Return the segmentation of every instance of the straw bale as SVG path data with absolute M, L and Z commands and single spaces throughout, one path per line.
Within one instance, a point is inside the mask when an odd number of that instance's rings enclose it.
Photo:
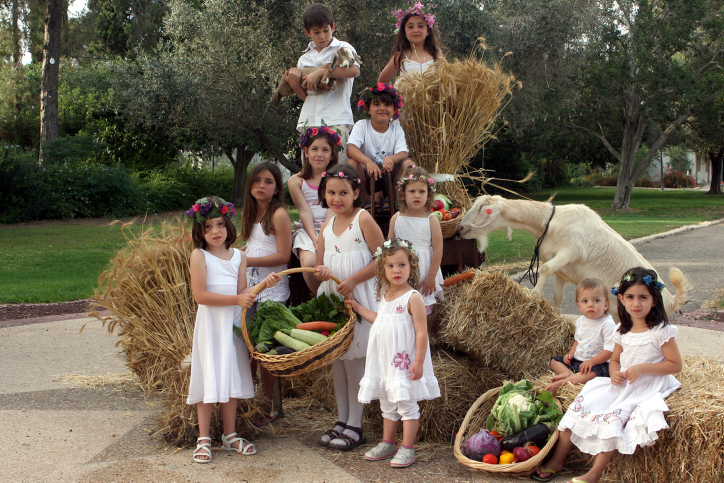
M 536 297 L 530 290 L 515 282 L 502 272 L 492 269 L 475 271 L 474 277 L 468 282 L 463 282 L 444 289 L 445 301 L 436 305 L 431 322 L 436 328 L 431 331 L 433 339 L 474 358 L 480 363 L 504 374 L 515 380 L 525 377 L 534 378 L 548 371 L 551 357 L 564 354 L 569 350 L 574 340 L 575 327 L 571 320 L 559 316 L 547 301 Z
M 683 371 L 675 376 L 681 383 L 681 387 L 665 400 L 670 410 L 664 414 L 670 429 L 657 432 L 658 439 L 653 446 L 637 449 L 633 455 L 621 455 L 617 453 L 605 470 L 603 481 L 620 481 L 646 483 L 695 483 L 724 481 L 724 400 L 724 364 L 712 358 L 686 355 L 683 359 Z M 566 384 L 559 389 L 557 395 L 565 409 L 569 406 L 582 389 L 581 385 Z M 535 380 L 536 387 L 548 385 L 552 373 Z M 583 461 L 592 465 L 593 456 Z
M 67 373 L 56 376 L 55 381 L 64 382 L 74 387 L 93 388 L 111 385 L 132 385 L 138 382 L 136 375 L 130 372 L 124 372 L 122 373 L 107 373 L 104 375 L 90 375 L 74 373 Z
M 189 368 L 182 363 L 191 351 L 196 308 L 190 288 L 189 258 L 193 248 L 187 220 L 179 219 L 174 222 L 162 224 L 160 228 L 147 230 L 137 237 L 123 227 L 129 245 L 117 254 L 110 266 L 99 278 L 99 286 L 92 300 L 95 306 L 109 311 L 111 315 L 101 315 L 98 311 L 90 313 L 120 337 L 116 345 L 121 347 L 130 371 L 137 376 L 142 388 L 150 395 L 158 394 L 160 409 L 154 433 L 172 444 L 183 445 L 196 441 L 196 408 L 186 404 L 190 374 Z M 257 410 L 257 402 L 243 401 L 240 405 L 241 412 L 237 420 L 237 432 L 248 436 L 254 431 L 249 419 Z M 218 439 L 221 433 L 220 419 L 214 414 L 211 437 Z
M 479 396 L 491 388 L 500 386 L 505 378 L 503 374 L 482 366 L 469 357 L 437 348 L 431 348 L 431 355 L 434 369 L 441 392 L 441 397 L 428 401 L 420 402 L 420 416 L 417 441 L 424 441 L 428 443 L 450 443 L 470 407 Z M 299 376 L 282 379 L 284 396 L 298 398 L 311 404 L 318 402 L 325 410 L 336 412 L 331 366 Z M 378 402 L 374 402 L 365 406 L 365 431 L 382 432 L 382 420 Z

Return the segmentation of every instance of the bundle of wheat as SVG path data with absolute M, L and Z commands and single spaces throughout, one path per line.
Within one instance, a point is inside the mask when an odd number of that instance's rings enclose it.
M 724 481 L 724 381 L 724 364 L 711 358 L 687 356 L 683 358 L 683 371 L 675 376 L 681 383 L 681 387 L 665 400 L 670 410 L 664 414 L 670 428 L 657 432 L 658 439 L 653 446 L 638 448 L 633 455 L 621 455 L 617 453 L 605 470 L 604 481 L 646 482 L 657 483 L 673 482 L 690 483 Z M 557 394 L 565 410 L 578 395 L 583 386 L 568 383 L 559 388 Z M 579 458 L 572 451 L 571 466 L 584 466 L 592 463 L 592 457 Z M 534 382 L 538 388 L 549 384 L 551 373 Z
M 117 254 L 110 266 L 99 278 L 99 288 L 92 299 L 96 307 L 109 311 L 111 315 L 101 315 L 98 311 L 90 313 L 121 338 L 118 342 L 126 358 L 128 367 L 138 378 L 141 385 L 149 394 L 159 394 L 161 407 L 154 433 L 175 444 L 187 444 L 195 441 L 196 427 L 196 408 L 186 404 L 190 374 L 189 367 L 182 363 L 191 351 L 196 309 L 190 288 L 189 258 L 193 248 L 189 227 L 185 219 L 163 224 L 159 229 L 150 229 L 136 237 L 127 229 L 128 247 Z M 254 431 L 248 417 L 257 411 L 254 401 L 243 401 L 237 423 L 238 433 L 247 435 Z M 221 428 L 219 424 L 212 428 L 212 438 L 220 438 Z
M 444 289 L 445 301 L 436 305 L 431 318 L 432 339 L 475 358 L 481 363 L 516 380 L 526 377 L 534 378 L 548 371 L 551 357 L 567 353 L 572 344 L 575 328 L 571 320 L 558 316 L 548 302 L 537 297 L 528 289 L 517 283 L 502 272 L 491 269 L 487 271 L 477 269 L 472 279 Z

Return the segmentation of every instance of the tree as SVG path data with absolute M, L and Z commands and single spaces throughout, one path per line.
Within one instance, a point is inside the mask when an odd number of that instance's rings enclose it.
M 712 8 L 717 3 L 704 0 L 609 0 L 598 2 L 601 25 L 591 33 L 587 68 L 581 74 L 580 95 L 565 124 L 568 128 L 580 130 L 598 138 L 620 163 L 616 194 L 611 208 L 622 210 L 628 209 L 633 185 L 643 174 L 657 153 L 683 125 L 691 120 L 692 112 L 700 106 L 712 102 L 723 83 L 716 58 L 709 57 L 702 45 L 718 35 L 714 30 L 722 13 L 720 8 Z M 647 128 L 660 125 L 660 136 L 649 146 L 649 150 L 637 163 L 636 156 Z M 611 111 L 617 113 L 618 120 L 610 118 Z M 719 72 L 718 77 L 711 72 Z
M 43 51 L 43 61 L 41 85 L 41 117 L 39 161 L 43 162 L 43 143 L 52 141 L 58 137 L 59 130 L 58 119 L 58 84 L 60 57 L 60 37 L 65 5 L 62 0 L 48 0 L 45 24 L 45 33 Z

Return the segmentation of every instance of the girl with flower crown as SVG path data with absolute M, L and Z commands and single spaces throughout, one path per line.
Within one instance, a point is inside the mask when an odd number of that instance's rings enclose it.
M 317 268 L 315 274 L 321 283 L 318 293 L 328 295 L 335 292 L 345 297 L 351 297 L 370 310 L 376 310 L 377 303 L 374 297 L 374 282 L 375 268 L 372 252 L 385 241 L 381 230 L 369 213 L 361 208 L 360 180 L 356 172 L 346 164 L 334 166 L 324 173 L 319 188 L 319 199 L 323 206 L 333 212 L 334 216 L 324 223 L 320 231 L 317 256 Z M 322 436 L 320 444 L 344 451 L 350 450 L 366 442 L 362 427 L 363 404 L 358 401 L 359 384 L 364 372 L 370 324 L 364 317 L 355 324 L 353 340 L 348 351 L 333 363 L 334 389 L 338 414 L 338 420 L 334 427 Z M 332 273 L 342 282 L 338 285 L 331 279 Z
M 316 258 L 318 243 L 318 236 L 321 225 L 327 219 L 329 211 L 323 207 L 317 191 L 322 179 L 322 174 L 332 166 L 338 163 L 338 149 L 342 147 L 341 136 L 333 129 L 324 125 L 319 128 L 315 127 L 307 128 L 300 138 L 300 145 L 303 162 L 301 171 L 289 178 L 287 183 L 291 197 L 299 213 L 299 222 L 295 223 L 292 250 L 299 259 L 301 267 L 314 267 L 316 263 Z M 316 294 L 320 284 L 312 272 L 304 272 L 303 276 L 311 292 Z
M 428 70 L 442 55 L 438 42 L 439 30 L 436 34 L 437 27 L 433 28 L 435 24 L 435 17 L 430 11 L 430 7 L 418 2 L 411 6 L 406 10 L 399 9 L 392 12 L 396 22 L 396 40 L 392 50 L 392 57 L 378 77 L 378 82 L 389 83 L 398 71 L 400 78 L 406 75 L 421 74 Z
M 190 256 L 190 278 L 192 294 L 198 306 L 194 331 L 191 358 L 191 372 L 187 404 L 197 404 L 199 436 L 193 458 L 196 463 L 208 463 L 212 460 L 210 430 L 211 415 L 214 403 L 220 403 L 223 422 L 222 449 L 249 455 L 256 454 L 256 449 L 252 443 L 237 436 L 235 430 L 237 398 L 254 398 L 254 390 L 246 345 L 233 333 L 233 325 L 239 326 L 242 307 L 249 309 L 257 298 L 247 286 L 247 257 L 243 252 L 230 246 L 236 241 L 236 231 L 232 221 L 235 211 L 234 206 L 217 197 L 199 199 L 186 214 L 193 219 L 192 237 L 195 248 Z M 270 288 L 275 286 L 281 278 L 277 273 L 270 273 L 264 280 Z
M 416 247 L 405 240 L 397 238 L 384 242 L 376 251 L 376 298 L 379 302 L 378 311 L 374 312 L 351 299 L 345 302 L 373 324 L 370 332 L 365 373 L 360 385 L 358 397 L 360 402 L 367 403 L 379 398 L 383 421 L 383 440 L 364 455 L 367 460 L 376 461 L 391 458 L 391 467 L 407 467 L 415 461 L 414 443 L 418 429 L 420 415 L 418 401 L 440 397 L 438 382 L 434 375 L 427 332 L 427 320 L 423 298 L 417 290 L 420 280 L 420 267 Z M 403 426 L 403 439 L 398 451 L 396 435 L 400 418 Z
M 661 292 L 664 288 L 655 271 L 637 266 L 625 273 L 618 287 L 612 288 L 612 293 L 618 297 L 618 313 L 620 321 L 609 366 L 610 377 L 597 377 L 588 382 L 570 406 L 559 424 L 560 435 L 554 456 L 531 477 L 541 481 L 548 481 L 562 470 L 567 453 L 574 444 L 583 452 L 596 456 L 593 466 L 584 476 L 570 480 L 576 482 L 597 483 L 616 450 L 623 454 L 633 454 L 637 447 L 652 446 L 657 438 L 656 432 L 669 427 L 663 415 L 668 408 L 664 400 L 681 385 L 672 375 L 681 371 L 682 361 L 676 342 L 677 328 L 669 324 Z
M 431 213 L 435 194 L 434 181 L 424 169 L 420 167 L 412 166 L 407 168 L 398 181 L 397 186 L 398 192 L 397 196 L 399 211 L 390 220 L 388 239 L 403 238 L 413 243 L 417 250 L 417 255 L 420 261 L 420 292 L 423 297 L 427 316 L 432 312 L 432 308 L 437 299 L 443 300 L 443 294 L 442 285 L 444 281 L 440 268 L 440 264 L 442 260 L 443 238 L 439 219 Z
M 363 90 L 358 101 L 358 109 L 364 118 L 356 123 L 350 134 L 347 146 L 348 164 L 357 170 L 363 182 L 363 186 L 367 186 L 365 179 L 370 177 L 375 179 L 375 203 L 382 203 L 383 196 L 384 182 L 382 178 L 384 172 L 392 173 L 396 166 L 407 157 L 408 150 L 404 133 L 399 123 L 390 123 L 399 117 L 402 106 L 402 97 L 391 84 L 379 83 Z

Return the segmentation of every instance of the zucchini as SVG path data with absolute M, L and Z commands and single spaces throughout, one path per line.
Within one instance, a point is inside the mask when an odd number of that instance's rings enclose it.
M 280 344 L 293 349 L 296 351 L 300 351 L 312 346 L 289 336 L 280 331 L 275 331 L 274 337 Z
M 306 343 L 310 345 L 314 345 L 327 339 L 327 337 L 321 334 L 307 330 L 291 329 L 289 335 L 294 338 Z
M 512 435 L 505 438 L 500 441 L 502 449 L 511 451 L 515 448 L 523 445 L 528 442 L 532 442 L 541 448 L 545 445 L 550 434 L 550 431 L 547 425 L 541 423 L 529 427 Z

